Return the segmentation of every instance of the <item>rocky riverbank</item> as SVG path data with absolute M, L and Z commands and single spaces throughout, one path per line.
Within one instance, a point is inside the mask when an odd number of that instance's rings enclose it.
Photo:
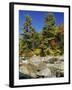
M 64 75 L 64 57 L 62 56 L 50 56 L 42 57 L 38 56 L 34 56 L 30 58 L 28 58 L 20 57 L 19 64 L 19 78 L 22 79 L 27 78 L 25 79 L 30 78 L 45 78 L 48 77 L 46 78 L 51 77 L 63 77 Z

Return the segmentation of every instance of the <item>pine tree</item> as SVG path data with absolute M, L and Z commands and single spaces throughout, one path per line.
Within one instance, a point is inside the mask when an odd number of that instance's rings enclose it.
M 35 31 L 32 26 L 32 18 L 31 20 L 30 16 L 26 16 L 25 19 L 25 21 L 23 27 L 24 29 L 22 34 L 24 45 L 25 43 L 24 47 L 24 51 L 27 56 L 28 54 L 32 49 L 32 46 L 34 49 L 34 33 Z
M 41 53 L 43 53 L 44 52 L 45 53 L 45 49 L 48 49 L 49 47 L 51 47 L 50 42 L 52 39 L 54 39 L 54 35 L 55 33 L 53 33 L 53 31 L 55 27 L 55 18 L 52 13 L 48 13 L 48 15 L 45 17 L 45 24 L 42 31 L 42 37 L 41 37 L 41 41 L 43 42 L 41 43 L 40 47 L 43 47 L 41 49 L 42 52 Z M 41 54 L 42 56 L 43 54 Z M 46 55 L 44 54 L 44 55 Z M 46 51 L 47 51 L 47 50 Z

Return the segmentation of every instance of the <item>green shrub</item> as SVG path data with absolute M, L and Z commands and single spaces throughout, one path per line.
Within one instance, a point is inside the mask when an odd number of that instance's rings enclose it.
M 34 52 L 35 55 L 38 56 L 40 55 L 40 49 L 35 49 Z

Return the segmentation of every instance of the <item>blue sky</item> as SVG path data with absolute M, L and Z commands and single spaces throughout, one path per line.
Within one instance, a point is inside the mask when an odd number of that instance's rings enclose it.
M 19 10 L 19 33 L 22 33 L 23 30 L 20 28 L 22 28 L 25 21 L 25 16 L 28 15 L 32 18 L 32 23 L 33 29 L 34 27 L 37 32 L 41 31 L 43 26 L 44 26 L 44 21 L 46 14 L 47 16 L 49 12 L 37 11 L 31 11 Z M 59 25 L 63 23 L 64 23 L 64 13 L 58 12 L 52 12 L 54 16 L 56 19 L 56 23 L 54 24 Z

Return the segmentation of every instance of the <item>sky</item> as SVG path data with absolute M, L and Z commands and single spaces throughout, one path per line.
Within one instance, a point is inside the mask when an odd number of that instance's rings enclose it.
M 22 33 L 23 29 L 22 31 L 23 25 L 25 22 L 25 16 L 28 15 L 32 18 L 32 25 L 34 29 L 38 32 L 40 32 L 42 29 L 44 25 L 45 16 L 48 15 L 49 12 L 39 11 L 29 11 L 23 10 L 19 10 L 19 33 Z M 64 13 L 60 12 L 52 12 L 56 20 L 55 25 L 59 25 L 63 23 L 64 23 Z

